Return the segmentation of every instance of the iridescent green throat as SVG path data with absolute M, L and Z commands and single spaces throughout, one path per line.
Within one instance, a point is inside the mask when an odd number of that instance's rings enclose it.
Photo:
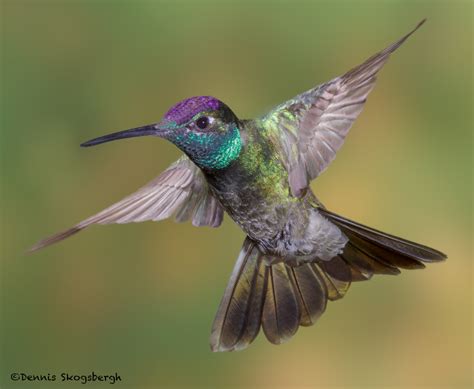
M 191 132 L 183 137 L 177 137 L 175 140 L 176 144 L 185 151 L 194 162 L 202 168 L 215 170 L 227 168 L 232 162 L 238 158 L 242 148 L 242 142 L 239 130 L 236 126 L 224 134 L 218 134 L 214 132 L 206 133 L 199 133 Z
M 196 159 L 196 163 L 202 167 L 212 169 L 222 169 L 227 167 L 239 156 L 242 147 L 242 143 L 239 130 L 235 127 L 224 135 L 217 136 L 214 134 L 203 134 L 197 135 L 201 142 L 207 143 L 208 147 L 205 154 Z

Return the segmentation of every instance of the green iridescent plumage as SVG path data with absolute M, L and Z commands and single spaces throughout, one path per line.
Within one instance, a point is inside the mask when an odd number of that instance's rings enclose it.
M 288 181 L 288 175 L 275 144 L 272 139 L 261 125 L 262 123 L 258 121 L 247 121 L 243 126 L 246 132 L 247 138 L 246 146 L 239 160 L 244 170 L 248 172 L 249 176 L 255 177 L 255 184 L 259 186 L 260 190 L 268 196 L 278 195 L 278 201 L 295 201 L 296 199 L 290 196 Z
M 194 162 L 199 166 L 206 169 L 222 169 L 226 167 L 239 156 L 242 146 L 242 142 L 238 128 L 234 126 L 233 130 L 226 132 L 224 136 L 218 136 L 213 133 L 190 133 L 186 136 L 178 136 L 173 141 L 177 146 L 184 150 L 200 149 L 205 151 L 196 155 Z

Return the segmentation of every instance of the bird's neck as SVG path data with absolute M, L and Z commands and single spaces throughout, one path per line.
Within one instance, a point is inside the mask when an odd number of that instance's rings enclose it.
M 239 191 L 242 185 L 250 184 L 257 188 L 263 192 L 270 192 L 278 190 L 284 184 L 286 173 L 274 150 L 270 141 L 266 139 L 257 121 L 249 120 L 240 122 L 239 141 L 240 139 L 239 152 L 237 155 L 225 168 L 219 169 L 203 169 L 204 172 L 212 186 L 224 191 Z
M 243 145 L 239 129 L 236 125 L 225 134 L 225 135 L 217 137 L 213 139 L 203 139 L 202 135 L 195 140 L 201 142 L 206 142 L 211 146 L 204 152 L 193 156 L 193 159 L 196 164 L 204 170 L 214 171 L 215 170 L 221 170 L 226 168 L 239 157 Z

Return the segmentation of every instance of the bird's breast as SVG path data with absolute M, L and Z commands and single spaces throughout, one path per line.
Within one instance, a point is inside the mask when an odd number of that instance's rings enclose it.
M 215 172 L 206 175 L 211 190 L 229 215 L 249 236 L 255 240 L 270 239 L 277 235 L 283 228 L 288 218 L 292 208 L 296 206 L 297 200 L 290 195 L 286 171 L 282 168 L 262 163 L 258 169 L 252 168 L 257 165 L 249 166 L 252 162 L 240 160 L 224 171 Z

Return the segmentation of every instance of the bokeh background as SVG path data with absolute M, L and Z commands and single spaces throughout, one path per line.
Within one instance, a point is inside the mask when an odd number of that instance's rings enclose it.
M 8 376 L 13 372 L 28 373 L 121 374 L 123 388 L 174 387 L 312 387 L 427 387 L 466 388 L 472 386 L 472 68 L 472 3 L 468 1 L 221 2 L 185 1 L 1 1 L 2 48 L 1 214 L 1 388 L 60 388 L 62 383 L 12 383 Z M 420 271 L 405 271 L 397 277 L 379 276 L 369 282 L 354 284 L 345 299 L 329 304 L 326 313 L 313 328 L 302 328 L 289 343 L 275 348 L 262 335 L 243 353 L 211 354 L 208 344 L 211 323 L 245 235 L 227 218 L 220 229 L 198 228 L 170 221 L 94 228 L 34 255 L 25 255 L 25 250 L 40 238 L 67 227 L 128 194 L 165 169 L 180 153 L 160 139 L 142 138 L 108 144 L 92 149 L 80 149 L 78 143 L 99 135 L 157 121 L 168 107 L 186 96 L 211 94 L 228 103 L 240 117 L 253 117 L 300 92 L 340 74 L 400 37 L 426 16 L 429 20 L 389 61 L 335 163 L 312 187 L 330 209 L 372 226 L 435 247 L 449 254 L 449 260 Z

